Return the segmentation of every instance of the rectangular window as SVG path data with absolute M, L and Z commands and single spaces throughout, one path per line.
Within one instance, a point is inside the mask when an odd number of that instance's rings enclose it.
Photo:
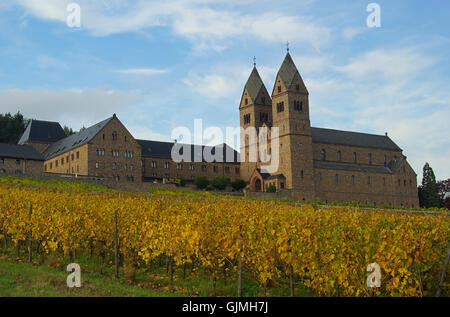
M 4 158 L 0 158 L 0 164 L 4 164 Z
M 370 152 L 368 155 L 368 159 L 370 166 L 372 163 L 372 155 Z
M 281 86 L 278 86 L 278 93 L 281 93 Z
M 194 164 L 190 164 L 189 169 L 189 170 L 194 171 L 195 167 Z
M 367 178 L 367 184 L 371 184 L 371 179 L 369 175 Z
M 169 169 L 169 162 L 164 162 L 164 167 L 165 169 Z
M 207 171 L 207 166 L 206 165 L 202 165 L 202 171 L 205 172 Z
M 182 170 L 182 163 L 177 163 L 177 168 L 178 170 Z
M 99 163 L 97 161 L 95 165 L 96 167 L 97 170 L 99 167 Z
M 251 116 L 250 114 L 246 114 L 245 116 L 244 114 L 244 124 L 250 124 L 251 122 Z
M 339 176 L 337 173 L 335 176 L 335 183 L 338 184 L 339 180 Z
M 76 152 L 76 158 L 79 159 L 79 152 Z
M 214 166 L 213 169 L 214 172 L 217 173 L 218 173 L 219 170 L 217 166 Z
M 152 161 L 151 165 L 152 167 L 153 168 L 157 168 L 157 162 L 156 161 Z
M 74 159 L 74 154 L 71 154 L 71 158 L 73 162 Z
M 55 167 L 58 167 L 58 160 L 56 160 L 55 163 Z
M 388 165 L 387 164 L 387 157 L 388 156 L 384 155 L 384 166 Z
M 355 177 L 353 174 L 351 177 L 351 183 L 354 184 L 355 184 Z
M 229 174 L 230 172 L 230 168 L 229 167 L 225 167 L 225 173 Z
M 64 158 L 62 158 L 61 161 L 61 165 L 64 165 Z
M 353 154 L 353 159 L 354 163 L 357 163 L 357 154 L 355 151 Z
M 238 175 L 240 174 L 240 168 L 235 168 L 235 174 Z
M 16 165 L 20 165 L 20 160 L 16 160 Z
M 278 113 L 283 112 L 284 112 L 284 102 L 281 102 L 277 104 L 277 111 Z
M 386 184 L 386 180 L 384 177 L 382 180 L 382 184 L 385 185 Z

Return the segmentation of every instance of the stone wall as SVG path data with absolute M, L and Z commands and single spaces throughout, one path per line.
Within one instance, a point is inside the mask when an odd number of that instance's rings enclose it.
M 5 176 L 28 176 L 37 178 L 42 177 L 43 171 L 43 161 L 27 160 L 12 158 L 0 158 L 0 175 Z

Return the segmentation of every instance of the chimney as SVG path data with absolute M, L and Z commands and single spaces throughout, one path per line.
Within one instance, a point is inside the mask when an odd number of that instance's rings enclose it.
M 385 136 L 388 137 L 388 132 L 385 132 Z

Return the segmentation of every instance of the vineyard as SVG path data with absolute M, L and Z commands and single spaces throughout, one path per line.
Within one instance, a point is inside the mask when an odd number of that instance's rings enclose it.
M 449 246 L 450 218 L 443 215 L 432 216 L 383 211 L 365 211 L 350 207 L 320 209 L 313 205 L 294 206 L 283 202 L 250 201 L 212 197 L 191 197 L 115 192 L 97 192 L 17 186 L 10 184 L 0 184 L 0 237 L 5 245 L 26 246 L 31 240 L 34 252 L 46 257 L 57 252 L 71 255 L 80 250 L 88 250 L 103 257 L 106 252 L 114 252 L 116 232 L 115 214 L 117 214 L 117 233 L 121 262 L 124 267 L 136 269 L 163 258 L 169 259 L 169 274 L 186 266 L 195 264 L 208 270 L 213 281 L 223 272 L 236 276 L 244 273 L 256 280 L 263 290 L 278 279 L 288 276 L 292 282 L 299 281 L 320 296 L 434 296 L 438 288 Z M 367 266 L 371 263 L 378 263 L 381 269 L 381 288 L 367 287 Z M 447 276 L 442 285 L 442 294 L 449 296 L 450 282 Z M 114 263 L 104 262 L 105 266 L 114 266 Z

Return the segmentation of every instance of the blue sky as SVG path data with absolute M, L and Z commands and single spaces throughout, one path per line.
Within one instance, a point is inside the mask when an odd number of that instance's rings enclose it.
M 173 128 L 180 126 L 193 127 L 194 118 L 203 118 L 203 126 L 239 126 L 238 107 L 243 87 L 253 67 L 253 56 L 257 57 L 257 66 L 269 92 L 286 52 L 286 41 L 290 42 L 291 54 L 310 91 L 311 124 L 315 126 L 389 135 L 404 151 L 420 179 L 424 163 L 429 161 L 439 179 L 450 177 L 450 139 L 449 135 L 450 103 L 450 20 L 450 2 L 438 0 L 421 1 L 415 0 L 377 1 L 381 8 L 381 28 L 368 28 L 366 22 L 368 1 L 302 0 L 289 1 L 242 0 L 174 0 L 170 1 L 84 0 L 2 0 L 0 7 L 0 112 L 21 112 L 28 118 L 58 121 L 75 129 L 93 124 L 116 113 L 136 138 L 169 140 Z M 80 4 L 82 28 L 76 29 L 67 27 L 67 6 L 71 1 Z

